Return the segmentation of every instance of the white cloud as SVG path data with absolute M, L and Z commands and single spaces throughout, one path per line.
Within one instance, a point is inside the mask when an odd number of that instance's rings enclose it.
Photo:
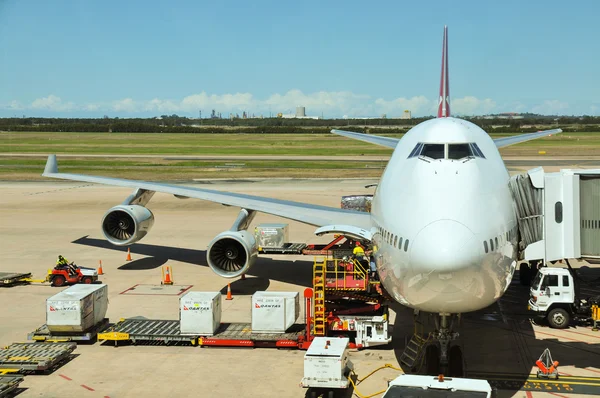
M 389 118 L 398 117 L 402 114 L 404 110 L 410 110 L 413 115 L 423 115 L 432 113 L 432 107 L 435 103 L 422 96 L 416 96 L 411 98 L 398 98 L 389 101 L 381 98 L 376 99 L 374 109 L 382 114 L 386 114 Z
M 487 98 L 482 100 L 472 96 L 467 96 L 465 97 L 451 100 L 450 107 L 452 113 L 458 115 L 475 115 L 488 114 L 496 111 L 496 102 L 491 99 Z
M 112 110 L 116 112 L 128 112 L 130 113 L 135 112 L 139 112 L 138 105 L 133 99 L 129 98 L 125 98 L 125 99 L 118 100 L 113 102 L 112 105 Z
M 558 100 L 546 100 L 542 103 L 532 107 L 532 112 L 545 115 L 551 115 L 564 114 L 565 111 L 569 109 L 569 104 Z
M 281 113 L 295 113 L 296 106 L 305 106 L 308 115 L 323 115 L 327 117 L 340 117 L 344 115 L 351 117 L 375 117 L 385 113 L 388 118 L 399 117 L 404 110 L 410 110 L 413 116 L 424 116 L 437 114 L 437 98 L 428 98 L 424 96 L 402 97 L 389 99 L 373 97 L 348 91 L 319 91 L 308 94 L 296 89 L 281 93 L 276 93 L 263 98 L 258 98 L 249 93 L 213 94 L 202 92 L 186 96 L 180 99 L 156 98 L 148 100 L 140 100 L 129 97 L 107 102 L 94 102 L 78 104 L 70 101 L 65 101 L 53 94 L 35 100 L 29 104 L 24 105 L 16 100 L 0 105 L 0 109 L 17 110 L 49 111 L 60 113 L 75 113 L 80 112 L 113 114 L 126 116 L 140 114 L 145 116 L 166 114 L 197 115 L 200 109 L 204 115 L 210 114 L 212 108 L 226 116 L 231 112 L 241 114 L 243 110 L 256 115 L 265 115 Z M 499 105 L 491 98 L 482 99 L 472 96 L 459 98 L 451 99 L 451 111 L 453 115 L 478 115 L 510 111 L 515 112 L 531 112 L 545 114 L 564 114 L 570 109 L 568 103 L 557 100 L 547 100 L 534 106 L 517 102 Z M 591 114 L 598 114 L 600 109 L 599 105 L 591 105 L 589 109 Z
M 72 111 L 76 109 L 75 103 L 71 102 L 63 102 L 61 98 L 54 95 L 50 95 L 46 97 L 39 98 L 33 101 L 30 106 L 31 109 L 38 109 L 54 111 Z

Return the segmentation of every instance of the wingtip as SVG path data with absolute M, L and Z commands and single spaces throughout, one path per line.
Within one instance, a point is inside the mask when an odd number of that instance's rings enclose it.
M 54 174 L 58 173 L 58 169 L 56 156 L 57 155 L 53 154 L 48 156 L 47 163 L 46 163 L 44 171 L 42 175 Z

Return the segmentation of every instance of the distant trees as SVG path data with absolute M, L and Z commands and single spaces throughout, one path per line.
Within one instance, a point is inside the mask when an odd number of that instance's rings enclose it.
M 252 118 L 248 119 L 238 118 L 231 119 L 207 118 L 200 120 L 173 114 L 149 118 L 0 118 L 0 131 L 79 132 L 176 133 L 223 133 L 230 132 L 258 134 L 287 133 L 291 134 L 314 133 L 327 133 L 332 128 L 336 128 L 373 134 L 400 133 L 429 118 L 399 119 L 378 118 L 374 119 L 318 119 Z M 552 116 L 527 115 L 524 119 L 471 117 L 467 119 L 489 132 L 525 132 L 534 131 L 551 126 L 559 126 L 566 131 L 600 131 L 600 117 L 592 116 Z

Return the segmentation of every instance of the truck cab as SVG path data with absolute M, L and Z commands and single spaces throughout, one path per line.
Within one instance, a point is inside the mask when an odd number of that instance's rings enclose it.
M 418 397 L 427 398 L 443 398 L 447 397 L 468 398 L 489 398 L 493 396 L 493 391 L 491 386 L 486 380 L 459 378 L 445 378 L 441 375 L 437 377 L 429 376 L 413 375 L 403 374 L 390 382 L 388 388 L 382 398 Z
M 533 281 L 530 288 L 530 297 L 528 305 L 528 309 L 545 315 L 551 327 L 559 329 L 563 329 L 568 327 L 573 316 L 577 311 L 574 305 L 576 304 L 575 289 L 573 277 L 568 269 L 543 267 L 539 271 Z

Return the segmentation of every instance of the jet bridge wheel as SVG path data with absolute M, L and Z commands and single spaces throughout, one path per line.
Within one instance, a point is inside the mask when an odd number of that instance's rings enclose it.
M 531 283 L 532 278 L 531 277 L 532 271 L 528 263 L 521 263 L 519 267 L 519 276 L 520 284 L 524 286 L 529 286 Z

